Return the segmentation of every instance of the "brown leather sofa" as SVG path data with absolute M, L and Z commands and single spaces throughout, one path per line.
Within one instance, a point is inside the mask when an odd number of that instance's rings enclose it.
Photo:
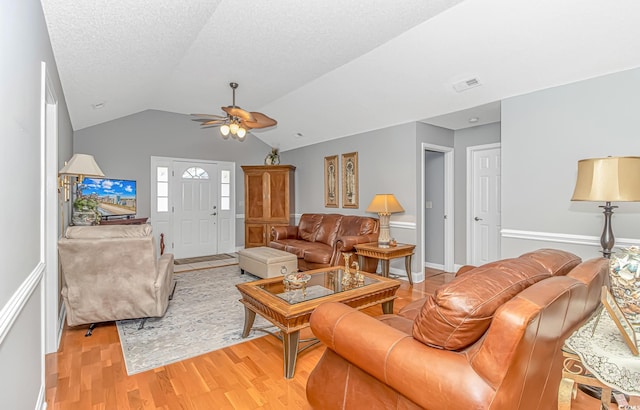
M 344 264 L 342 252 L 354 252 L 354 245 L 360 243 L 377 242 L 379 233 L 379 222 L 377 218 L 350 215 L 310 213 L 302 215 L 298 226 L 276 226 L 272 228 L 270 247 L 295 254 L 298 258 L 298 269 L 307 270 Z M 373 260 L 369 265 L 361 267 L 363 270 L 375 272 L 377 261 Z
M 581 263 L 578 257 L 567 252 L 545 249 L 467 270 L 423 300 L 413 302 L 395 314 L 374 318 L 340 303 L 327 303 L 318 307 L 311 317 L 311 330 L 328 348 L 309 377 L 306 390 L 309 403 L 316 409 L 514 409 L 557 409 L 557 396 L 562 367 L 562 342 L 598 307 L 600 290 L 607 277 L 608 268 L 607 259 L 599 258 Z

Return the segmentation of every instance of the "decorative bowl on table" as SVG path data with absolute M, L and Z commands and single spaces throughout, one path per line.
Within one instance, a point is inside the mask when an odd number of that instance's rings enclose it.
M 301 289 L 305 290 L 308 282 L 311 278 L 310 274 L 306 274 L 301 272 L 294 272 L 284 276 L 283 282 L 286 290 L 294 290 Z

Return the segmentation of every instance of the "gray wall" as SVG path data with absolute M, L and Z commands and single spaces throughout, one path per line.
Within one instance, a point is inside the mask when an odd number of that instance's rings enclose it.
M 454 227 L 455 243 L 455 263 L 462 265 L 467 263 L 466 257 L 467 237 L 467 148 L 473 146 L 496 143 L 501 142 L 501 127 L 500 123 L 494 123 L 458 130 L 454 132 L 454 171 L 455 175 L 454 179 L 455 215 Z
M 573 250 L 585 258 L 599 255 L 599 239 L 604 223 L 599 203 L 570 201 L 576 179 L 578 159 L 611 156 L 640 156 L 640 139 L 638 123 L 638 110 L 640 106 L 640 68 L 507 99 L 502 102 L 502 207 L 502 230 L 524 230 L 524 238 L 502 238 L 502 257 L 509 257 L 531 249 L 548 246 Z M 621 207 L 615 211 L 612 224 L 616 238 L 636 239 L 640 238 L 640 203 L 615 203 Z M 595 245 L 581 245 L 572 243 L 572 238 L 566 235 L 579 235 L 593 238 Z M 545 240 L 534 240 L 528 232 L 538 232 Z M 552 241 L 554 235 L 559 238 Z
M 43 268 L 41 263 L 40 230 L 41 193 L 40 186 L 42 169 L 40 132 L 41 98 L 41 61 L 46 62 L 49 76 L 58 99 L 59 167 L 70 156 L 71 138 L 71 126 L 52 51 L 40 2 L 36 0 L 2 1 L 0 5 L 0 49 L 2 53 L 0 68 L 0 132 L 3 144 L 0 163 L 2 168 L 4 201 L 2 200 L 1 225 L 5 233 L 0 248 L 4 265 L 0 273 L 0 310 L 8 314 L 0 322 L 0 395 L 3 409 L 30 409 L 41 408 L 44 399 L 42 335 L 42 277 L 47 274 L 57 278 L 57 266 Z
M 137 180 L 138 200 L 138 217 L 148 217 L 150 213 L 150 156 L 157 156 L 209 160 L 232 161 L 236 162 L 236 212 L 240 215 L 244 214 L 244 177 L 241 166 L 263 164 L 265 157 L 272 149 L 249 133 L 244 142 L 222 139 L 217 127 L 202 129 L 199 124 L 186 115 L 154 110 L 148 110 L 136 114 L 80 130 L 74 133 L 74 152 L 93 154 L 97 162 L 107 177 L 133 179 Z M 236 222 L 236 244 L 241 247 L 244 243 L 244 220 L 240 217 Z M 281 156 L 281 163 L 286 163 Z
M 406 212 L 391 215 L 391 234 L 399 242 L 416 243 L 416 194 L 417 182 L 415 150 L 416 138 L 416 123 L 409 123 L 334 140 L 285 152 L 282 158 L 298 167 L 296 171 L 296 213 L 311 212 L 353 214 L 377 217 L 378 215 L 364 212 L 376 193 L 393 193 Z M 359 209 L 341 208 L 324 208 L 324 156 L 339 155 L 358 151 L 359 179 Z M 394 268 L 403 266 L 401 261 L 397 260 L 391 263 Z M 421 260 L 415 257 L 413 271 L 419 270 L 416 260 Z M 342 192 L 340 187 L 340 206 Z M 398 221 L 403 224 L 394 226 Z

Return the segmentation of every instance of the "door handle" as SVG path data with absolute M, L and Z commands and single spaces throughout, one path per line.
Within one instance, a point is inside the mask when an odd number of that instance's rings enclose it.
M 211 214 L 210 215 L 214 216 L 218 214 L 215 212 Z
M 484 219 L 477 217 L 476 217 L 473 219 L 476 221 L 480 221 Z

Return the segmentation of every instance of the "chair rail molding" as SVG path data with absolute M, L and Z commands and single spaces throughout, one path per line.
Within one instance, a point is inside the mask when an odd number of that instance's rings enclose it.
M 0 312 L 0 346 L 1 346 L 6 336 L 10 330 L 13 324 L 40 283 L 44 276 L 45 268 L 45 263 L 38 263 L 37 265 L 4 306 Z
M 598 236 L 568 234 L 545 232 L 532 231 L 509 229 L 501 229 L 501 238 L 523 239 L 539 241 L 560 243 L 580 245 L 600 246 L 600 237 Z M 616 247 L 640 246 L 640 239 L 616 238 Z

